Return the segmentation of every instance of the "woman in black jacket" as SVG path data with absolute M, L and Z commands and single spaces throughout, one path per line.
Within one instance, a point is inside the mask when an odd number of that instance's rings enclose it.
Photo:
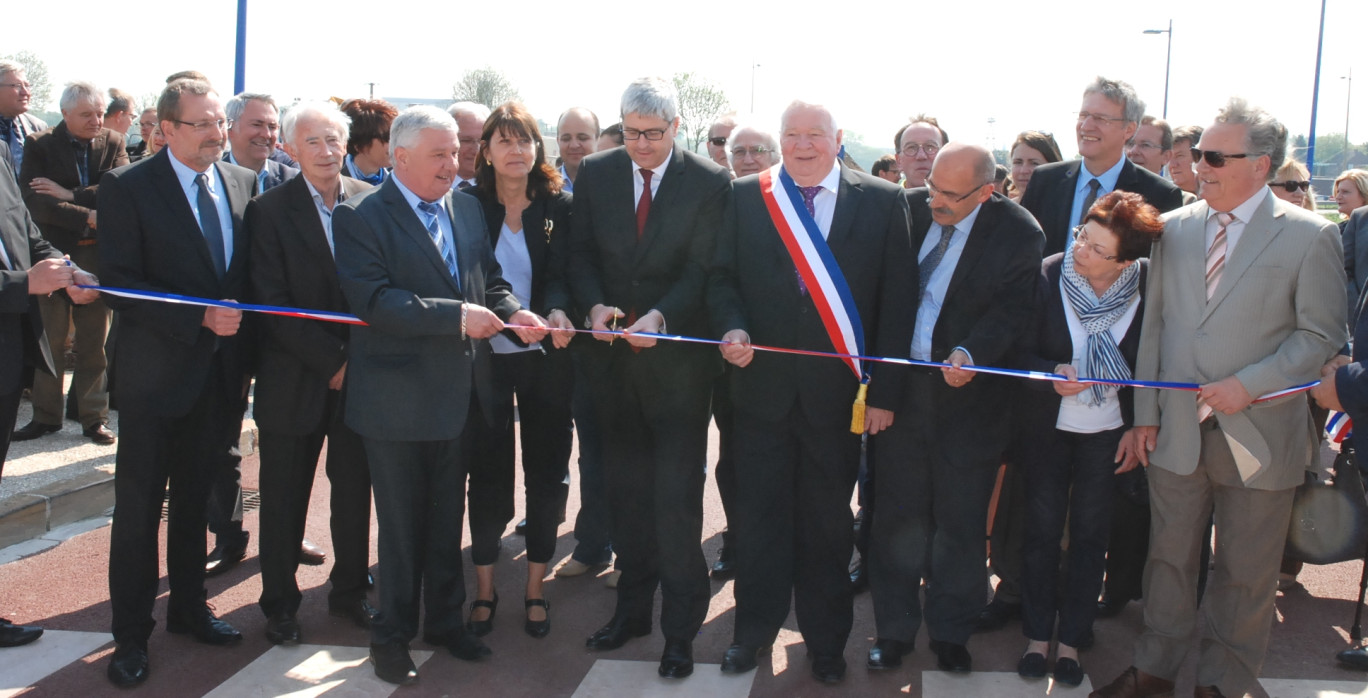
M 1049 647 L 1059 621 L 1055 681 L 1077 686 L 1084 678 L 1076 650 L 1090 634 L 1105 563 L 1115 474 L 1135 467 L 1134 447 L 1128 430 L 1133 424 L 1132 389 L 1077 381 L 1078 377 L 1131 379 L 1139 346 L 1147 270 L 1145 257 L 1164 229 L 1158 211 L 1137 194 L 1115 191 L 1099 199 L 1074 231 L 1072 247 L 1043 261 L 1036 323 L 1022 342 L 1024 368 L 1069 376 L 1065 382 L 1031 381 L 1032 390 L 1025 391 L 1023 463 L 1026 470 L 1027 529 L 1023 558 L 1023 632 L 1030 641 L 1017 669 L 1023 678 L 1045 677 Z M 1060 544 L 1066 520 L 1069 525 L 1068 567 L 1060 580 Z

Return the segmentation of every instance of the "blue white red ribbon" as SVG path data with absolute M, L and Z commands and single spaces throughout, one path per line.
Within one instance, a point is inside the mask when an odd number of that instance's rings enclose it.
M 1336 411 L 1330 413 L 1330 416 L 1325 427 L 1328 439 L 1334 443 L 1341 443 L 1352 436 L 1352 422 L 1347 413 Z

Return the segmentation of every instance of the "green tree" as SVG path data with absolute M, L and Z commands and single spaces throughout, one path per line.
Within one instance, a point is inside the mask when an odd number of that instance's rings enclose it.
M 29 51 L 22 51 L 1 56 L 0 59 L 8 59 L 16 62 L 25 67 L 26 80 L 30 83 L 32 95 L 29 107 L 31 111 L 38 112 L 45 110 L 50 104 L 52 88 L 46 64 L 35 54 Z
M 730 110 L 729 102 L 724 92 L 715 82 L 691 72 L 676 73 L 672 78 L 677 91 L 679 115 L 681 119 L 680 132 L 684 134 L 688 148 L 693 152 L 706 139 L 708 130 L 716 119 Z
M 453 100 L 458 101 L 467 101 L 479 103 L 493 109 L 509 101 L 520 100 L 519 92 L 505 75 L 489 66 L 485 66 L 466 72 L 453 87 Z

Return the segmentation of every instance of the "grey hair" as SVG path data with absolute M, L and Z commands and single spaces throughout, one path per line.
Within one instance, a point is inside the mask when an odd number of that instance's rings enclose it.
M 1114 103 L 1122 106 L 1124 118 L 1128 122 L 1139 123 L 1145 112 L 1145 102 L 1139 98 L 1133 87 L 1125 81 L 1112 80 L 1099 76 L 1085 88 L 1084 97 L 1093 94 L 1099 94 Z
M 453 119 L 459 119 L 462 114 L 473 116 L 482 123 L 488 119 L 491 114 L 490 108 L 480 103 L 469 101 L 457 102 L 448 107 L 447 112 Z
M 714 129 L 718 126 L 731 126 L 734 130 L 738 125 L 738 120 L 735 112 L 730 112 L 719 117 L 709 126 L 708 133 L 710 137 Z
M 786 128 L 790 114 L 795 111 L 801 109 L 817 109 L 826 113 L 831 130 L 831 135 L 834 137 L 839 128 L 834 115 L 825 105 L 807 102 L 795 99 L 785 109 L 782 114 L 780 123 L 781 127 L 781 131 Z
M 394 119 L 390 126 L 389 155 L 393 162 L 397 148 L 411 148 L 418 139 L 422 131 L 428 129 L 444 130 L 454 134 L 458 134 L 458 126 L 454 118 L 447 112 L 429 105 L 417 105 L 405 109 Z
M 657 118 L 672 123 L 678 115 L 678 97 L 676 87 L 669 81 L 659 77 L 643 77 L 633 81 L 626 89 L 621 97 L 620 113 L 622 117 L 634 113 L 650 118 Z
M 294 133 L 300 119 L 305 115 L 316 116 L 323 119 L 340 131 L 340 136 L 344 146 L 349 137 L 350 117 L 341 111 L 333 104 L 329 102 L 304 102 L 291 107 L 281 119 L 281 141 L 294 145 Z
M 237 95 L 232 98 L 224 105 L 225 113 L 229 121 L 236 122 L 245 110 L 247 103 L 251 101 L 260 101 L 270 106 L 278 112 L 279 110 L 274 100 L 270 95 L 257 93 L 248 93 L 244 92 Z
M 759 135 L 764 139 L 766 147 L 770 148 L 771 152 L 770 160 L 772 165 L 781 162 L 781 157 L 777 139 L 773 133 L 751 122 L 738 122 L 728 138 L 726 146 L 726 151 L 729 163 L 734 159 L 732 150 L 738 135 L 746 131 L 750 131 Z
M 106 102 L 102 91 L 92 83 L 83 81 L 68 83 L 62 93 L 59 101 L 60 109 L 65 111 L 76 108 L 80 103 L 89 101 L 99 107 L 102 113 Z
M 1242 125 L 1246 127 L 1245 152 L 1258 156 L 1266 155 L 1271 159 L 1266 180 L 1271 182 L 1285 160 L 1288 130 L 1270 114 L 1261 108 L 1249 105 L 1243 98 L 1232 97 L 1218 113 L 1215 122 L 1232 125 Z
M 26 68 L 24 65 L 9 59 L 0 59 L 0 76 L 1 76 L 11 73 L 22 72 L 26 72 Z

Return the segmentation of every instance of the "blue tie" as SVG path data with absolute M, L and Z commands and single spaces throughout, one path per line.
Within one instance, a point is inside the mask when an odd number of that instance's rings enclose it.
M 940 239 L 936 245 L 919 264 L 919 301 L 924 296 L 932 275 L 939 265 L 947 250 L 955 230 L 953 225 L 942 226 Z
M 423 215 L 424 223 L 431 237 L 451 276 L 459 282 L 456 259 L 454 250 L 447 242 L 438 223 L 438 216 L 443 214 L 443 208 L 436 203 L 420 202 L 418 208 Z
M 207 174 L 200 173 L 194 178 L 198 189 L 197 204 L 201 227 L 211 255 L 217 276 L 222 279 L 226 271 L 226 264 L 223 233 L 217 207 L 208 190 Z

